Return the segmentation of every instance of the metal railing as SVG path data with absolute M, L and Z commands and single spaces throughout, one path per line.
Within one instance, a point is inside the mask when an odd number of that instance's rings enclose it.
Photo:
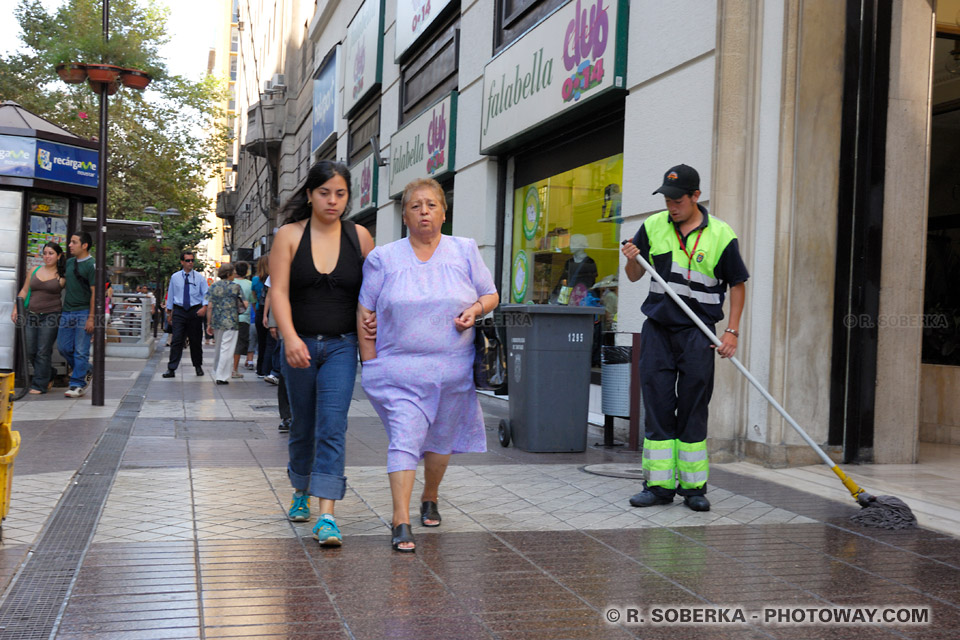
M 149 296 L 136 293 L 114 293 L 112 300 L 112 309 L 106 333 L 107 342 L 119 342 L 125 344 L 134 344 L 146 342 L 148 338 L 152 338 L 151 327 L 151 308 Z

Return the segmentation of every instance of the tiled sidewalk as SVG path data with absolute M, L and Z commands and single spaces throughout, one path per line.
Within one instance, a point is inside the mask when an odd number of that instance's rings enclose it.
M 361 391 L 355 392 L 348 435 L 348 493 L 336 511 L 346 541 L 341 549 L 320 549 L 310 536 L 312 523 L 289 523 L 284 516 L 289 499 L 285 439 L 276 429 L 276 389 L 251 376 L 221 387 L 189 373 L 172 381 L 153 375 L 94 534 L 57 625 L 57 638 L 723 638 L 960 638 L 960 540 L 928 530 L 890 532 L 858 528 L 846 520 L 857 508 L 749 476 L 712 469 L 709 513 L 693 513 L 680 504 L 641 510 L 629 507 L 626 499 L 638 489 L 636 480 L 589 474 L 582 467 L 609 464 L 639 466 L 637 454 L 590 448 L 582 454 L 531 454 L 498 446 L 495 429 L 504 407 L 487 401 L 488 453 L 455 456 L 441 489 L 442 527 L 428 530 L 416 524 L 417 554 L 396 554 L 389 547 L 390 496 L 385 473 L 386 436 Z M 15 422 L 26 444 L 17 463 L 11 514 L 5 523 L 0 570 L 12 578 L 64 488 L 103 432 L 103 421 L 81 414 L 90 405 L 46 396 L 15 408 Z M 926 608 L 933 622 L 912 627 L 878 624 L 775 626 L 756 619 L 722 625 L 651 623 L 653 605 L 681 608 L 740 607 L 749 614 L 771 607 L 897 606 Z M 110 361 L 109 396 L 117 405 L 138 376 L 129 363 Z M 649 618 L 643 623 L 627 624 L 630 607 Z M 613 625 L 611 609 L 625 616 Z

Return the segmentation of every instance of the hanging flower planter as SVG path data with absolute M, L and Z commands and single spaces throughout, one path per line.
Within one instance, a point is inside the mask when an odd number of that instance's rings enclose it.
M 121 72 L 121 68 L 113 65 L 103 64 L 86 64 L 87 72 L 90 82 L 107 83 L 116 83 Z
M 122 84 L 127 87 L 139 90 L 143 90 L 148 86 L 152 79 L 150 75 L 142 71 L 135 69 L 123 69 L 120 76 Z
M 70 84 L 78 84 L 83 82 L 87 77 L 86 65 L 79 63 L 60 63 L 55 68 L 58 74 L 63 81 Z
M 117 82 L 112 82 L 104 83 L 95 81 L 90 77 L 89 82 L 90 86 L 93 92 L 98 95 L 100 94 L 102 85 L 106 84 L 107 88 L 107 95 L 114 95 L 118 91 L 120 84 Z

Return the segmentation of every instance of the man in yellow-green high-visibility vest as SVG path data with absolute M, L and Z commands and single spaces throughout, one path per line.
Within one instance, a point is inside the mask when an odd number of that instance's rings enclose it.
M 647 507 L 672 503 L 676 493 L 684 497 L 684 505 L 695 511 L 708 511 L 711 505 L 705 495 L 709 469 L 706 446 L 708 406 L 712 394 L 714 373 L 714 345 L 655 281 L 641 309 L 647 318 L 642 329 L 639 362 L 640 383 L 646 418 L 643 450 L 644 490 L 629 499 L 632 506 Z M 653 193 L 665 196 L 666 209 L 647 218 L 631 241 L 625 242 L 621 251 L 627 259 L 625 270 L 630 281 L 638 281 L 645 273 L 635 258 L 639 253 L 712 331 L 723 318 L 722 306 L 726 290 L 730 287 L 730 318 L 721 336 L 722 346 L 716 349 L 722 358 L 735 355 L 739 336 L 739 325 L 745 299 L 745 283 L 750 276 L 740 255 L 737 239 L 729 225 L 713 217 L 699 203 L 699 173 L 688 165 L 678 165 L 665 172 L 662 186 Z

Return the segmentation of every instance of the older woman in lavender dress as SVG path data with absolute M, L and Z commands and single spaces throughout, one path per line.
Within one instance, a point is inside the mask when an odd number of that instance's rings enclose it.
M 393 500 L 392 545 L 396 551 L 413 552 L 415 544 L 410 526 L 409 507 L 419 459 L 424 459 L 425 477 L 420 509 L 422 526 L 439 526 L 441 520 L 437 505 L 439 487 L 452 453 L 485 452 L 486 435 L 472 376 L 474 355 L 473 338 L 475 319 L 492 310 L 500 302 L 491 274 L 482 260 L 475 240 L 441 235 L 447 205 L 442 188 L 435 180 L 417 180 L 406 186 L 402 201 L 404 221 L 409 231 L 409 237 L 372 250 L 363 267 L 363 283 L 359 297 L 358 324 L 375 311 L 378 324 L 376 342 L 361 341 L 362 386 L 386 428 L 389 439 L 387 466 Z

